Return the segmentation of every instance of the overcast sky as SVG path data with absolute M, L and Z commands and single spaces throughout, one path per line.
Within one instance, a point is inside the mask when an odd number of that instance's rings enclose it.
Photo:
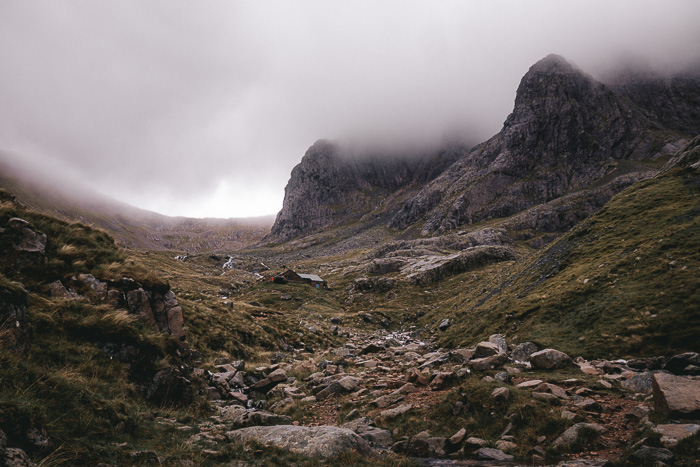
M 236 217 L 275 213 L 280 209 L 289 174 L 311 144 L 319 138 L 410 144 L 433 144 L 448 135 L 466 135 L 483 140 L 497 132 L 511 109 L 520 78 L 533 63 L 550 53 L 559 53 L 593 75 L 616 64 L 624 57 L 645 61 L 660 69 L 680 68 L 698 59 L 700 52 L 700 1 L 438 1 L 205 1 L 114 1 L 2 0 L 0 7 L 0 149 L 11 151 L 16 162 L 33 166 L 36 172 L 60 180 L 79 180 L 122 201 L 169 215 Z

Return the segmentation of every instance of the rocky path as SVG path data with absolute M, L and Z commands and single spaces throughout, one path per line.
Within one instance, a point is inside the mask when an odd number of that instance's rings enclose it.
M 585 361 L 552 349 L 538 350 L 531 342 L 514 345 L 498 334 L 472 348 L 442 350 L 409 334 L 381 332 L 373 335 L 350 335 L 344 345 L 318 355 L 297 351 L 279 357 L 276 363 L 250 370 L 243 362 L 216 361 L 216 372 L 197 371 L 211 384 L 205 391 L 218 412 L 188 442 L 214 455 L 224 444 L 254 441 L 263 445 L 272 445 L 314 457 L 328 458 L 352 449 L 364 455 L 389 456 L 395 454 L 419 460 L 425 465 L 476 465 L 480 463 L 504 465 L 603 465 L 626 457 L 641 463 L 673 463 L 678 442 L 700 431 L 700 378 L 696 377 L 698 354 L 683 354 L 666 361 L 659 359 L 624 361 Z

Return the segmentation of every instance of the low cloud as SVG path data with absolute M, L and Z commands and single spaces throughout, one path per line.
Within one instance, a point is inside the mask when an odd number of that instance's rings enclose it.
M 95 189 L 140 207 L 174 215 L 207 216 L 242 216 L 273 213 L 281 207 L 283 190 L 291 170 L 315 139 L 326 138 L 393 146 L 432 145 L 452 136 L 483 140 L 498 131 L 511 108 L 518 83 L 531 64 L 550 53 L 561 54 L 598 77 L 630 57 L 660 71 L 675 71 L 698 63 L 700 3 L 691 0 L 668 3 L 642 1 L 422 2 L 400 1 L 207 2 L 141 1 L 97 2 L 10 0 L 0 6 L 0 147 L 45 170 L 45 177 L 59 179 L 73 173 Z

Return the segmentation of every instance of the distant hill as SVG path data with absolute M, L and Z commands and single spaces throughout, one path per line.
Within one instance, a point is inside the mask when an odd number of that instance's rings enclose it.
M 8 155 L 0 153 L 0 187 L 15 195 L 20 202 L 32 209 L 68 221 L 77 221 L 103 229 L 125 246 L 153 250 L 171 250 L 186 253 L 221 252 L 237 250 L 260 240 L 268 233 L 274 216 L 251 218 L 229 219 L 171 217 L 138 208 L 81 187 L 71 187 L 70 193 L 57 182 L 50 184 L 36 180 L 30 172 L 12 163 Z

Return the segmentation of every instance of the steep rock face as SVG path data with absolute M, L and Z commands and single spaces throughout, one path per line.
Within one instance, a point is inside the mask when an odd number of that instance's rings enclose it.
M 318 140 L 306 153 L 301 162 L 293 170 L 286 189 L 283 206 L 266 241 L 282 241 L 332 225 L 357 219 L 373 211 L 379 216 L 388 207 L 382 205 L 382 200 L 401 189 L 424 184 L 434 178 L 459 157 L 467 152 L 463 146 L 448 147 L 434 155 L 419 157 L 386 156 L 382 154 L 358 156 L 346 156 L 340 146 L 325 140 Z
M 666 143 L 680 138 L 663 131 L 663 126 L 633 104 L 631 100 L 590 77 L 559 56 L 551 55 L 531 67 L 520 83 L 513 112 L 506 120 L 500 133 L 477 147 L 429 184 L 403 207 L 390 223 L 393 227 L 404 228 L 423 219 L 427 219 L 422 233 L 443 233 L 458 226 L 496 217 L 506 217 L 538 204 L 550 201 L 567 193 L 587 187 L 614 169 L 616 160 L 644 160 L 659 156 Z

